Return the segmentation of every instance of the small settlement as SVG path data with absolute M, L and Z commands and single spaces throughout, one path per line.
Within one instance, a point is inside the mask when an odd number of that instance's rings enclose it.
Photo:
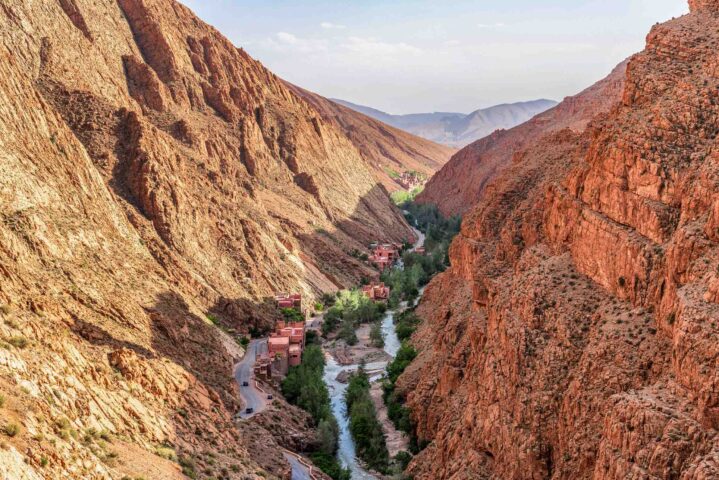
M 282 376 L 287 374 L 290 366 L 295 366 L 300 364 L 306 341 L 306 325 L 304 321 L 289 322 L 285 321 L 278 321 L 268 340 L 268 352 L 259 354 L 256 360 L 254 371 L 257 378 L 268 380 L 273 377 Z M 275 298 L 277 307 L 281 309 L 294 308 L 301 314 L 303 313 L 302 304 L 302 298 L 300 294 L 278 293 Z
M 369 257 L 369 261 L 375 264 L 381 272 L 395 263 L 400 257 L 399 253 L 402 247 L 403 246 L 393 243 L 386 243 L 382 244 L 374 243 L 369 246 L 373 253 Z

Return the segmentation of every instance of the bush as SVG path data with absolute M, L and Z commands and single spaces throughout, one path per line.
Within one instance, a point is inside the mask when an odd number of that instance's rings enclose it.
M 301 311 L 296 308 L 292 307 L 290 308 L 282 308 L 281 313 L 286 321 L 291 322 L 304 322 L 305 318 Z
M 310 454 L 310 458 L 315 465 L 334 480 L 351 480 L 351 472 L 347 469 L 343 469 L 335 457 L 322 452 L 315 452 Z
M 382 331 L 382 326 L 380 322 L 375 322 L 372 326 L 370 333 L 370 339 L 372 346 L 377 347 L 375 348 L 380 348 L 384 347 L 385 343 L 384 338 Z
M 240 338 L 239 342 L 242 347 L 246 349 L 250 342 L 250 340 L 248 337 L 244 336 Z
M 22 349 L 26 348 L 29 342 L 28 341 L 25 337 L 19 336 L 13 336 L 7 340 L 8 343 L 16 348 Z
M 1 409 L 4 405 L 6 400 L 4 395 L 0 394 L 0 407 Z
M 412 458 L 412 456 L 409 452 L 405 451 L 400 451 L 395 455 L 394 459 L 398 464 L 403 472 L 407 467 Z
M 20 431 L 20 426 L 15 423 L 10 423 L 4 426 L 4 432 L 7 436 L 11 437 L 15 437 Z

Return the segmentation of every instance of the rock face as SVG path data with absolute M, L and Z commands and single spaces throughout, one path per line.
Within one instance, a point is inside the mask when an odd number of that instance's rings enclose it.
M 267 297 L 278 290 L 302 291 L 307 298 L 375 273 L 346 253 L 377 237 L 399 241 L 413 234 L 373 176 L 368 160 L 339 128 L 258 63 L 191 14 L 190 10 L 171 0 L 65 0 L 34 2 L 15 0 L 0 4 L 0 318 L 0 429 L 15 423 L 20 433 L 4 439 L 0 451 L 0 477 L 17 478 L 181 478 L 179 465 L 156 456 L 172 457 L 169 447 L 184 455 L 183 466 L 208 477 L 239 478 L 286 476 L 289 469 L 269 432 L 257 425 L 236 427 L 231 417 L 240 408 L 232 375 L 233 361 L 242 353 L 233 340 L 206 318 L 209 313 L 228 329 L 266 328 L 274 310 Z M 300 431 L 307 419 L 294 411 Z M 262 444 L 262 456 L 251 449 Z
M 716 54 L 719 18 L 707 12 L 715 2 L 693 2 L 691 14 L 652 28 L 645 51 L 630 60 L 620 104 L 594 120 L 583 133 L 568 129 L 559 130 L 514 155 L 513 162 L 487 187 L 482 199 L 464 218 L 462 231 L 450 248 L 451 268 L 429 284 L 419 312 L 426 320 L 413 339 L 421 353 L 399 381 L 416 421 L 418 436 L 429 444 L 411 463 L 408 473 L 419 479 L 700 479 L 719 478 L 719 404 L 717 263 L 719 259 L 719 157 L 716 152 L 719 117 L 719 60 Z
M 597 115 L 606 112 L 621 99 L 626 63 L 622 62 L 606 78 L 575 96 L 566 98 L 557 106 L 537 115 L 527 122 L 508 130 L 497 130 L 491 134 L 467 146 L 454 155 L 446 165 L 429 181 L 417 200 L 424 203 L 435 203 L 445 215 L 463 214 L 479 201 L 487 185 L 512 163 L 513 156 L 537 142 L 545 136 L 566 128 L 579 132 L 583 131 L 591 119 Z
M 332 123 L 342 130 L 357 148 L 371 169 L 376 179 L 390 191 L 395 191 L 404 188 L 387 173 L 393 171 L 398 173 L 410 171 L 418 172 L 429 178 L 445 164 L 456 150 L 450 147 L 417 137 L 362 114 L 335 102 L 290 84 L 290 88 L 318 110 L 325 121 Z

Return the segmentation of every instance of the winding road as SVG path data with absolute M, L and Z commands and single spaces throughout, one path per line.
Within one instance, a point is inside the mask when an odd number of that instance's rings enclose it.
M 239 388 L 240 394 L 244 407 L 240 414 L 241 418 L 245 419 L 249 418 L 262 411 L 266 408 L 267 400 L 267 393 L 259 389 L 254 378 L 254 367 L 257 355 L 267 351 L 267 339 L 257 339 L 251 341 L 242 360 L 235 367 L 234 376 Z M 252 408 L 253 412 L 249 414 L 245 412 L 247 408 Z M 243 386 L 243 382 L 247 382 L 249 386 Z

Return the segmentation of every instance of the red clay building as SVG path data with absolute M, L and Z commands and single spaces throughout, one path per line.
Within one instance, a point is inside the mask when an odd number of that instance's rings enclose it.
M 362 287 L 362 291 L 364 295 L 371 299 L 375 301 L 385 301 L 389 299 L 390 293 L 390 287 L 386 286 L 382 281 L 381 283 L 375 284 L 374 283 Z
M 276 368 L 281 375 L 286 375 L 289 367 L 299 365 L 305 344 L 305 322 L 291 322 L 277 321 L 275 332 L 272 333 L 268 340 L 268 347 L 270 355 Z
M 292 294 L 282 292 L 276 294 L 275 299 L 277 303 L 278 308 L 297 308 L 301 313 L 302 309 L 302 298 L 301 294 L 296 293 Z
M 377 245 L 373 244 L 374 247 L 369 259 L 372 262 L 382 271 L 386 268 L 392 265 L 395 261 L 399 259 L 399 250 L 397 246 L 393 244 L 386 243 Z

